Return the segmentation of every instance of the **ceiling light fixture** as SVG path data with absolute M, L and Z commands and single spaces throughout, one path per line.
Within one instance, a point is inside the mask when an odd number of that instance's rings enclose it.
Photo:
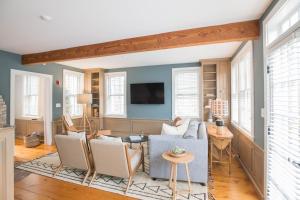
M 51 21 L 52 19 L 52 17 L 47 15 L 41 15 L 40 18 L 41 20 L 46 21 Z

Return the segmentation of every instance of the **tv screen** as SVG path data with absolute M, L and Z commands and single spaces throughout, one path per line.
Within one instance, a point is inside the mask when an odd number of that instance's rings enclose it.
M 164 104 L 164 83 L 142 83 L 140 84 L 131 84 L 130 87 L 131 100 L 131 104 Z

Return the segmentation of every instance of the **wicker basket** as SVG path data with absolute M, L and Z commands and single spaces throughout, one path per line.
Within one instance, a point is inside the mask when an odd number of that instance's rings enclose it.
M 35 133 L 29 134 L 31 135 L 24 136 L 24 144 L 26 148 L 32 148 L 37 146 L 40 145 L 40 139 L 38 134 L 34 132 Z

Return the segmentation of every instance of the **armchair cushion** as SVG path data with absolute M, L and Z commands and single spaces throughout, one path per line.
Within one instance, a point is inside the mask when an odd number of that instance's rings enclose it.
M 99 135 L 97 138 L 97 139 L 107 141 L 113 142 L 122 143 L 122 139 L 119 137 L 111 137 L 103 135 Z

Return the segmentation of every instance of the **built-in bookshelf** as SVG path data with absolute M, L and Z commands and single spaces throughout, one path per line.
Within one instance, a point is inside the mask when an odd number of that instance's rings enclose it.
M 203 102 L 204 120 L 207 120 L 209 111 L 210 110 L 205 107 L 208 106 L 209 100 L 210 99 L 216 99 L 217 95 L 217 64 L 204 64 L 204 62 L 202 66 L 203 68 Z
M 100 83 L 100 76 L 99 72 L 95 72 L 91 73 L 91 87 L 92 99 L 91 112 L 91 116 L 94 117 L 99 117 L 100 98 L 100 89 L 99 91 Z

